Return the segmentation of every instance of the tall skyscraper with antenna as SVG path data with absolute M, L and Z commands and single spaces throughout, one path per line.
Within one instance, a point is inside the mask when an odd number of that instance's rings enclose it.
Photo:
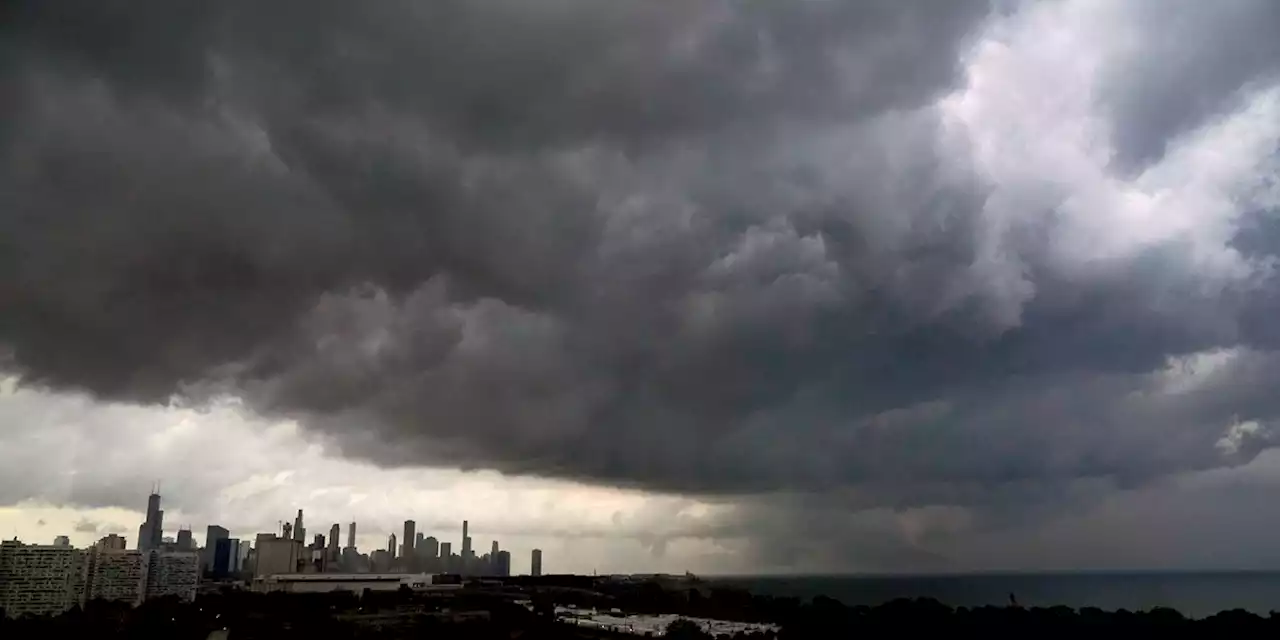
M 160 508 L 161 500 L 159 493 L 159 485 L 155 484 L 149 496 L 145 521 L 140 525 L 137 543 L 137 550 L 146 551 L 159 548 L 162 542 L 163 522 L 163 512 Z

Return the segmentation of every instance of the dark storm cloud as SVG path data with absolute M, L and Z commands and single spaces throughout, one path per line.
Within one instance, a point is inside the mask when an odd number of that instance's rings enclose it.
M 27 382 L 143 402 L 232 388 L 259 409 L 337 436 L 346 453 L 388 464 L 446 464 L 704 493 L 856 489 L 849 505 L 985 504 L 1015 486 L 1034 496 L 1086 476 L 1126 483 L 1247 460 L 1268 444 L 1277 408 L 1255 380 L 1167 398 L 1154 374 L 1170 357 L 1245 343 L 1267 345 L 1267 328 L 1239 329 L 1263 298 L 1197 274 L 1178 243 L 1148 247 L 1091 271 L 1062 269 L 1053 259 L 1055 197 L 1029 199 L 1027 216 L 999 229 L 1008 242 L 992 250 L 990 204 L 999 189 L 949 142 L 953 126 L 934 102 L 961 82 L 960 59 L 985 14 L 987 2 L 785 2 L 779 3 L 473 0 L 429 2 L 175 3 L 27 3 L 6 20 L 4 80 L 17 91 L 5 121 L 0 176 L 0 336 Z M 1206 116 L 1187 112 L 1133 141 L 1118 133 L 1122 151 L 1147 155 L 1146 142 Z M 1217 441 L 1241 419 L 1259 424 L 1225 454 Z

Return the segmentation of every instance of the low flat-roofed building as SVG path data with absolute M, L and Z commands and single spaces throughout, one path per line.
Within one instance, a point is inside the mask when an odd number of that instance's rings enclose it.
M 367 589 L 375 591 L 394 591 L 406 586 L 416 591 L 446 591 L 460 589 L 461 584 L 433 584 L 432 574 L 370 573 L 296 573 L 292 574 L 277 574 L 254 578 L 253 589 L 260 592 L 317 593 L 337 591 L 348 591 L 360 593 Z

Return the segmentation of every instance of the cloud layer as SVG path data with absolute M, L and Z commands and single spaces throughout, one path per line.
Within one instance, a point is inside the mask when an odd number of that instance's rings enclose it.
M 1192 1 L 922 2 L 707 2 L 452 0 L 426 3 L 236 2 L 27 3 L 4 21 L 2 80 L 17 91 L 0 124 L 0 339 L 25 383 L 137 404 L 237 396 L 262 415 L 294 419 L 353 457 L 387 466 L 448 465 L 710 496 L 742 496 L 763 521 L 784 503 L 827 513 L 848 509 L 934 509 L 912 520 L 956 527 L 973 508 L 988 516 L 1072 501 L 1083 482 L 1131 490 L 1170 476 L 1247 463 L 1275 442 L 1275 272 L 1280 50 L 1272 42 L 1280 17 L 1267 0 L 1229 0 L 1213 11 Z

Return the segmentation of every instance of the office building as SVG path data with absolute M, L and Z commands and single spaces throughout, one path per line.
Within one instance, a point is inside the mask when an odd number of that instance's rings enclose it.
M 234 574 L 237 569 L 236 565 L 239 558 L 239 539 L 223 537 L 218 539 L 215 544 L 212 562 L 208 566 L 208 572 L 216 579 L 224 579 Z
M 127 545 L 124 537 L 114 534 L 110 534 L 102 538 L 94 545 L 94 548 L 106 550 L 121 551 L 125 550 Z
M 431 535 L 423 539 L 417 550 L 419 557 L 424 558 L 429 561 L 433 561 L 439 557 L 440 545 L 437 539 Z
M 403 548 L 400 555 L 407 560 L 411 559 L 414 555 L 415 532 L 416 524 L 414 520 L 406 520 L 404 523 L 404 532 L 402 540 Z
M 339 524 L 335 523 L 330 528 L 327 548 L 328 562 L 332 565 L 336 566 L 340 559 L 340 537 L 341 529 Z
M 239 549 L 238 557 L 235 564 L 235 572 L 242 573 L 251 571 L 250 559 L 251 551 L 249 540 L 240 540 L 238 545 Z
M 69 546 L 39 545 L 25 545 L 17 541 L 0 542 L 0 606 L 8 616 L 16 617 L 24 614 L 47 615 L 60 613 L 79 603 L 83 583 L 84 553 Z
M 500 550 L 495 553 L 494 568 L 494 575 L 501 577 L 506 577 L 510 576 L 510 562 L 511 558 L 510 551 Z
M 144 551 L 159 548 L 162 543 L 163 519 L 163 512 L 160 508 L 161 496 L 154 492 L 149 495 L 145 521 L 140 525 L 137 546 L 137 550 Z
M 299 508 L 293 528 L 293 539 L 300 542 L 305 542 L 305 528 L 303 522 L 303 510 Z
M 147 576 L 147 557 L 150 552 L 96 547 L 88 553 L 85 577 L 84 601 L 101 600 L 116 602 L 124 602 L 135 605 L 141 602 L 145 594 L 145 587 Z
M 542 576 L 542 551 L 539 549 L 533 549 L 531 555 L 531 568 L 530 575 L 535 577 Z
M 447 542 L 442 542 L 439 546 L 439 551 L 438 570 L 442 572 L 449 573 L 453 572 L 456 568 L 453 562 L 451 548 L 451 543 Z
M 393 561 L 396 557 L 397 549 L 397 539 L 394 533 L 389 536 L 387 551 L 390 557 Z
M 356 549 L 356 522 L 353 521 L 349 524 L 348 531 L 347 548 Z
M 300 542 L 291 538 L 280 537 L 270 534 L 259 534 L 256 544 L 255 557 L 254 576 L 258 577 L 276 574 L 298 573 L 300 564 L 305 562 L 304 551 Z
M 150 551 L 147 563 L 144 599 L 168 596 L 175 596 L 184 601 L 194 601 L 198 587 L 200 572 L 200 558 L 196 552 L 170 552 Z M 233 539 L 227 540 L 223 539 L 218 544 L 232 545 L 239 542 Z
M 195 547 L 192 536 L 192 531 L 188 528 L 181 528 L 178 532 L 176 542 L 176 548 L 180 551 L 194 551 Z
M 369 570 L 376 573 L 389 571 L 392 564 L 392 558 L 386 549 L 377 549 L 372 552 L 369 557 Z
M 202 557 L 202 570 L 213 573 L 217 573 L 215 556 L 220 542 L 229 538 L 229 532 L 226 528 L 216 525 L 209 525 L 207 528 L 204 549 Z

